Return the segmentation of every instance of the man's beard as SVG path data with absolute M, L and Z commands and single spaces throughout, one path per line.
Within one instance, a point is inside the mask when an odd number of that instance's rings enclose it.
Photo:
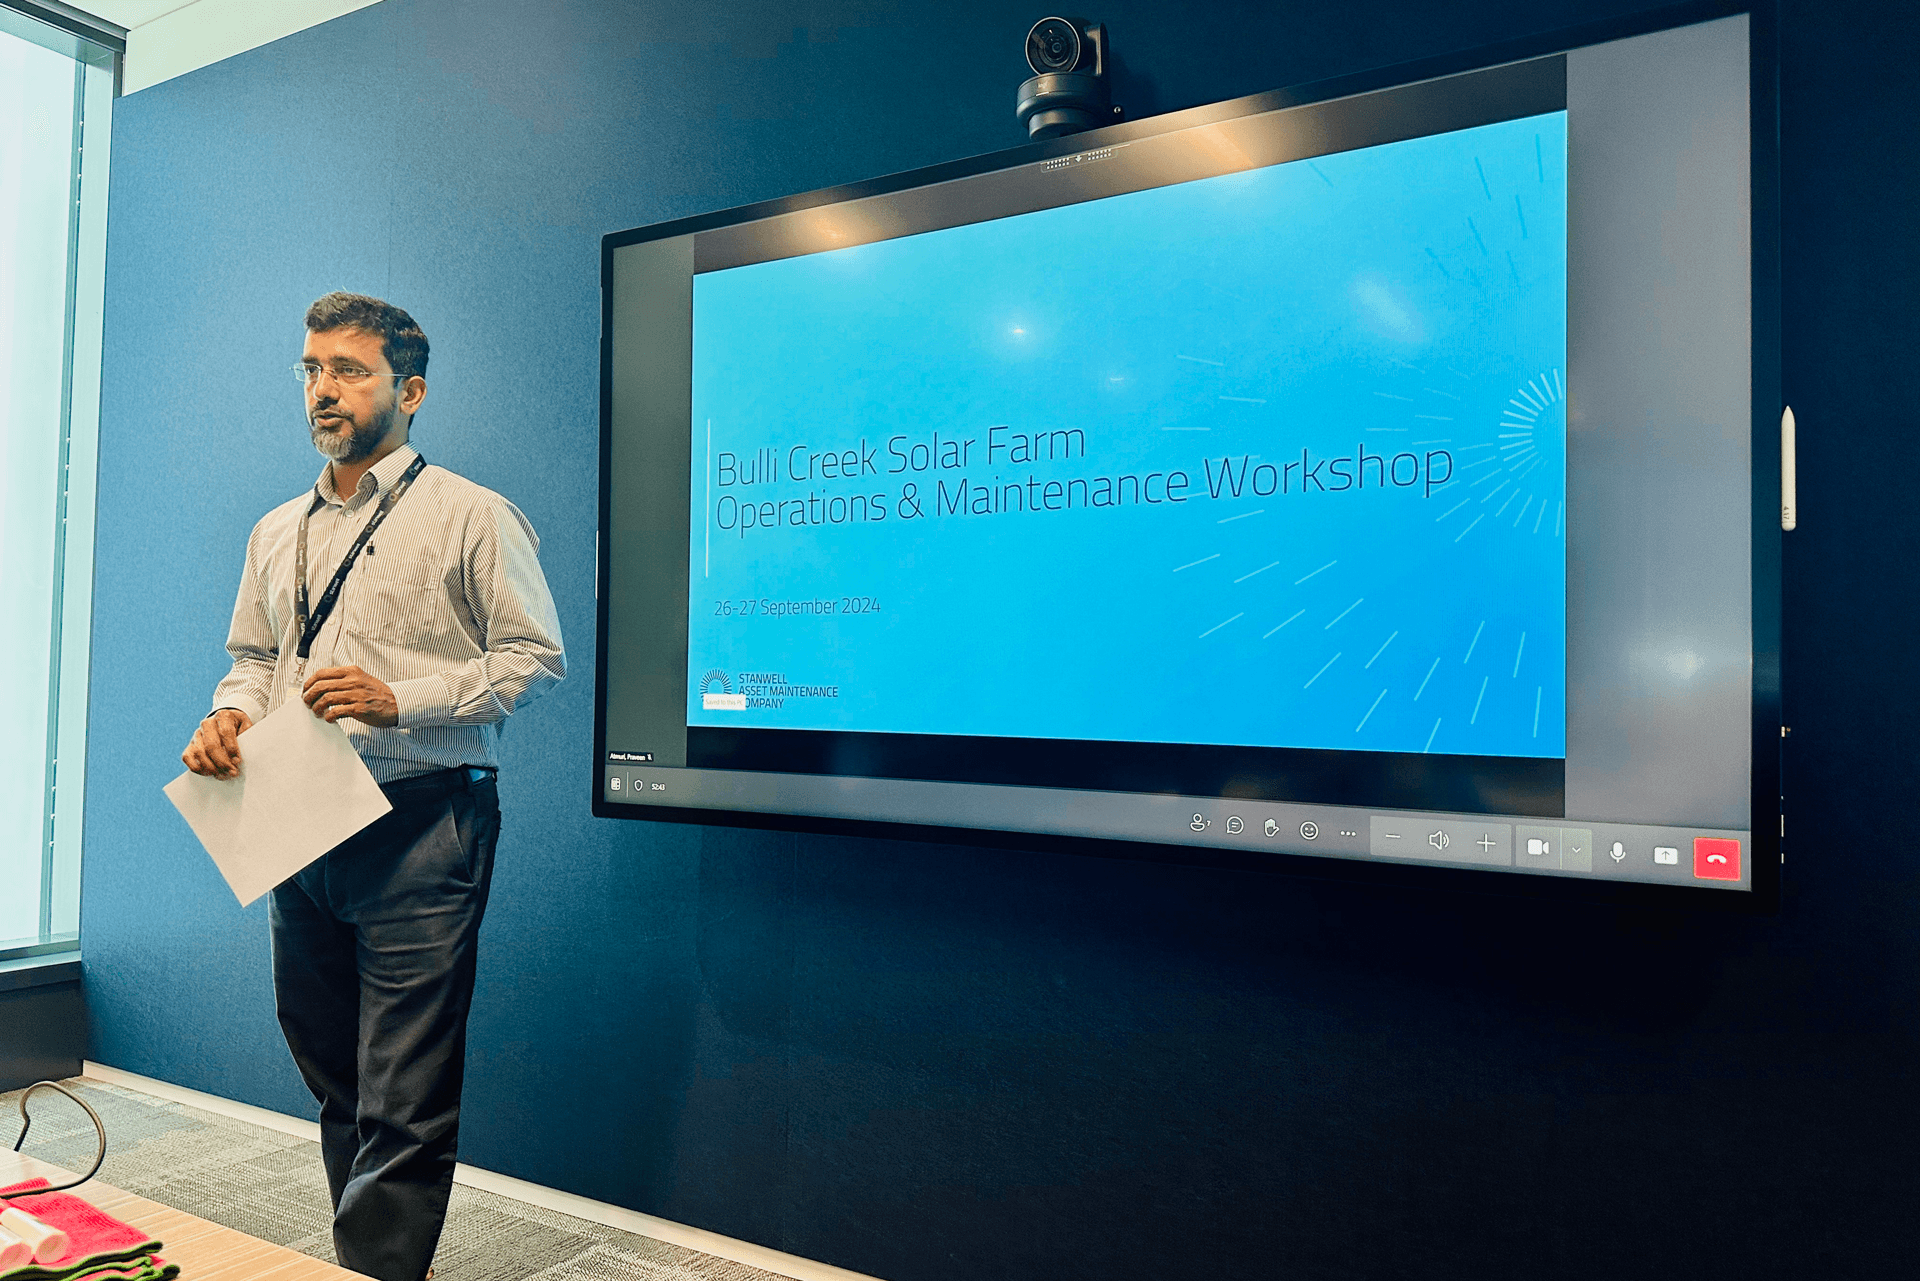
M 396 421 L 399 410 L 397 402 L 378 412 L 365 424 L 350 422 L 345 431 L 326 431 L 310 420 L 310 435 L 317 450 L 334 462 L 350 464 L 361 462 L 372 456 Z

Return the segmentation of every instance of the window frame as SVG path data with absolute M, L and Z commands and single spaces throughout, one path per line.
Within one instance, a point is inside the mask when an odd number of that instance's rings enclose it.
M 74 81 L 68 175 L 68 218 L 57 457 L 49 667 L 37 932 L 24 938 L 0 939 L 0 963 L 75 951 L 78 946 L 80 866 L 84 791 L 104 281 L 106 217 L 112 109 L 119 92 L 125 32 L 50 0 L 0 0 L 0 32 L 73 59 Z

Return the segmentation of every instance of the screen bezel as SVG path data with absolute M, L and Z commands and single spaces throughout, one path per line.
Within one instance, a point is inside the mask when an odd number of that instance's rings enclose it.
M 1768 914 L 1778 909 L 1781 882 L 1780 753 L 1782 730 L 1780 687 L 1781 530 L 1779 525 L 1780 453 L 1777 447 L 1780 388 L 1777 36 L 1771 6 L 1742 3 L 1690 3 L 1344 77 L 1262 93 L 943 164 L 606 235 L 602 240 L 601 417 L 596 619 L 594 754 L 588 783 L 594 816 L 1029 850 L 1265 871 L 1428 891 L 1436 889 L 1667 908 L 1681 907 Z M 1510 871 L 1390 863 L 1303 854 L 1252 853 L 1123 840 L 603 800 L 601 790 L 606 758 L 610 565 L 607 543 L 612 498 L 612 275 L 615 249 L 982 174 L 1231 119 L 1389 89 L 1740 14 L 1749 15 L 1752 357 L 1752 647 L 1750 824 L 1751 888 L 1742 894 L 1715 888 L 1516 874 Z

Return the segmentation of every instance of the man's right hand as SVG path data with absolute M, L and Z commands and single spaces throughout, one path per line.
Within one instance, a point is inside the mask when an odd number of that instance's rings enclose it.
M 251 718 L 239 709 L 225 708 L 217 710 L 202 721 L 182 755 L 183 762 L 190 771 L 197 774 L 224 779 L 238 778 L 242 759 L 237 744 L 238 736 L 252 726 Z

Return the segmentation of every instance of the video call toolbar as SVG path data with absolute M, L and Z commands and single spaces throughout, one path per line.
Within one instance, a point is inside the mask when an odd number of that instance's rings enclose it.
M 1734 889 L 1750 889 L 1749 833 L 1724 829 L 1558 821 L 1536 817 L 1378 811 L 1359 808 L 1037 788 L 961 786 L 931 782 L 609 765 L 603 777 L 603 799 L 613 802 L 766 812 L 801 812 L 823 817 L 984 827 L 1039 834 L 1086 835 L 1212 849 L 1470 867 L 1585 878 Z

